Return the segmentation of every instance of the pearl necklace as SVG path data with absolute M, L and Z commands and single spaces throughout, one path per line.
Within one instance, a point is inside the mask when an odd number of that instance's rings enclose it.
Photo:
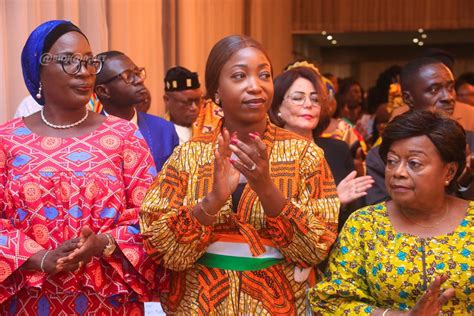
M 89 113 L 89 110 L 86 110 L 85 116 L 78 121 L 77 122 L 65 125 L 56 125 L 49 122 L 45 117 L 44 113 L 44 109 L 45 108 L 41 109 L 41 118 L 42 120 L 46 125 L 55 129 L 68 129 L 79 125 L 85 121 L 88 117 Z

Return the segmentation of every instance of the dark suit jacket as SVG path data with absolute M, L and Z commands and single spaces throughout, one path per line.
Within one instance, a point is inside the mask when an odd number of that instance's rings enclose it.
M 172 153 L 175 147 L 180 143 L 173 124 L 159 117 L 141 112 L 138 112 L 138 127 L 149 147 L 158 171 L 160 171 L 163 165 Z

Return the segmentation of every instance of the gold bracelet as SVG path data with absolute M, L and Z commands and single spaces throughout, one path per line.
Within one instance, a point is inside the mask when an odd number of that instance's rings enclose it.
M 102 256 L 109 257 L 110 257 L 115 250 L 116 249 L 116 245 L 115 241 L 111 235 L 107 233 L 104 234 L 108 242 L 103 251 Z
M 208 213 L 204 208 L 203 206 L 203 202 L 201 201 L 199 205 L 200 208 L 203 213 L 207 216 L 213 218 L 215 218 L 219 216 L 219 212 L 217 212 L 217 213 L 213 215 Z

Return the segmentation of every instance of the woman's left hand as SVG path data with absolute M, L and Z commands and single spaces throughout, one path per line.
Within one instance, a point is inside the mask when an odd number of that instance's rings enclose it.
M 372 187 L 374 181 L 371 176 L 364 176 L 355 178 L 357 177 L 357 171 L 352 171 L 339 183 L 337 187 L 337 191 L 341 204 L 347 204 L 367 194 L 367 190 Z
M 79 263 L 80 267 L 86 264 L 90 261 L 92 257 L 101 256 L 108 241 L 107 237 L 102 234 L 95 234 L 88 226 L 84 226 L 81 231 L 80 240 L 77 248 L 70 254 L 66 257 L 60 258 L 57 262 L 57 269 L 62 270 L 65 265 L 68 264 Z
M 441 289 L 441 285 L 448 279 L 448 275 L 445 275 L 436 277 L 427 290 L 417 302 L 415 306 L 406 314 L 412 316 L 425 316 L 438 315 L 442 311 L 442 307 L 452 298 L 455 297 L 455 290 L 451 288 L 444 290 Z
M 229 147 L 238 158 L 237 160 L 231 160 L 232 165 L 242 174 L 245 176 L 250 186 L 255 192 L 259 192 L 259 190 L 263 190 L 269 186 L 272 182 L 269 171 L 269 167 L 266 146 L 261 139 L 258 133 L 248 133 L 255 146 L 250 146 L 241 141 L 234 135 L 231 139 L 231 143 Z
M 250 187 L 258 196 L 265 212 L 268 217 L 277 217 L 283 209 L 286 202 L 286 199 L 272 180 L 270 176 L 269 165 L 269 159 L 266 146 L 261 139 L 258 133 L 248 133 L 253 142 L 254 146 L 250 146 L 237 139 L 237 137 L 232 137 L 230 147 L 231 151 L 239 158 L 236 160 L 231 160 L 232 165 L 246 178 Z

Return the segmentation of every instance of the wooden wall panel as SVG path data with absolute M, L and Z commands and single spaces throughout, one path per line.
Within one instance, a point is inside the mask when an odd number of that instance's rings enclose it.
M 334 33 L 343 32 L 388 31 L 412 31 L 421 27 L 425 29 L 451 29 L 474 28 L 474 0 L 399 0 L 395 1 L 381 0 L 334 0 L 330 1 L 320 0 L 293 0 L 293 33 L 318 33 L 324 30 Z

